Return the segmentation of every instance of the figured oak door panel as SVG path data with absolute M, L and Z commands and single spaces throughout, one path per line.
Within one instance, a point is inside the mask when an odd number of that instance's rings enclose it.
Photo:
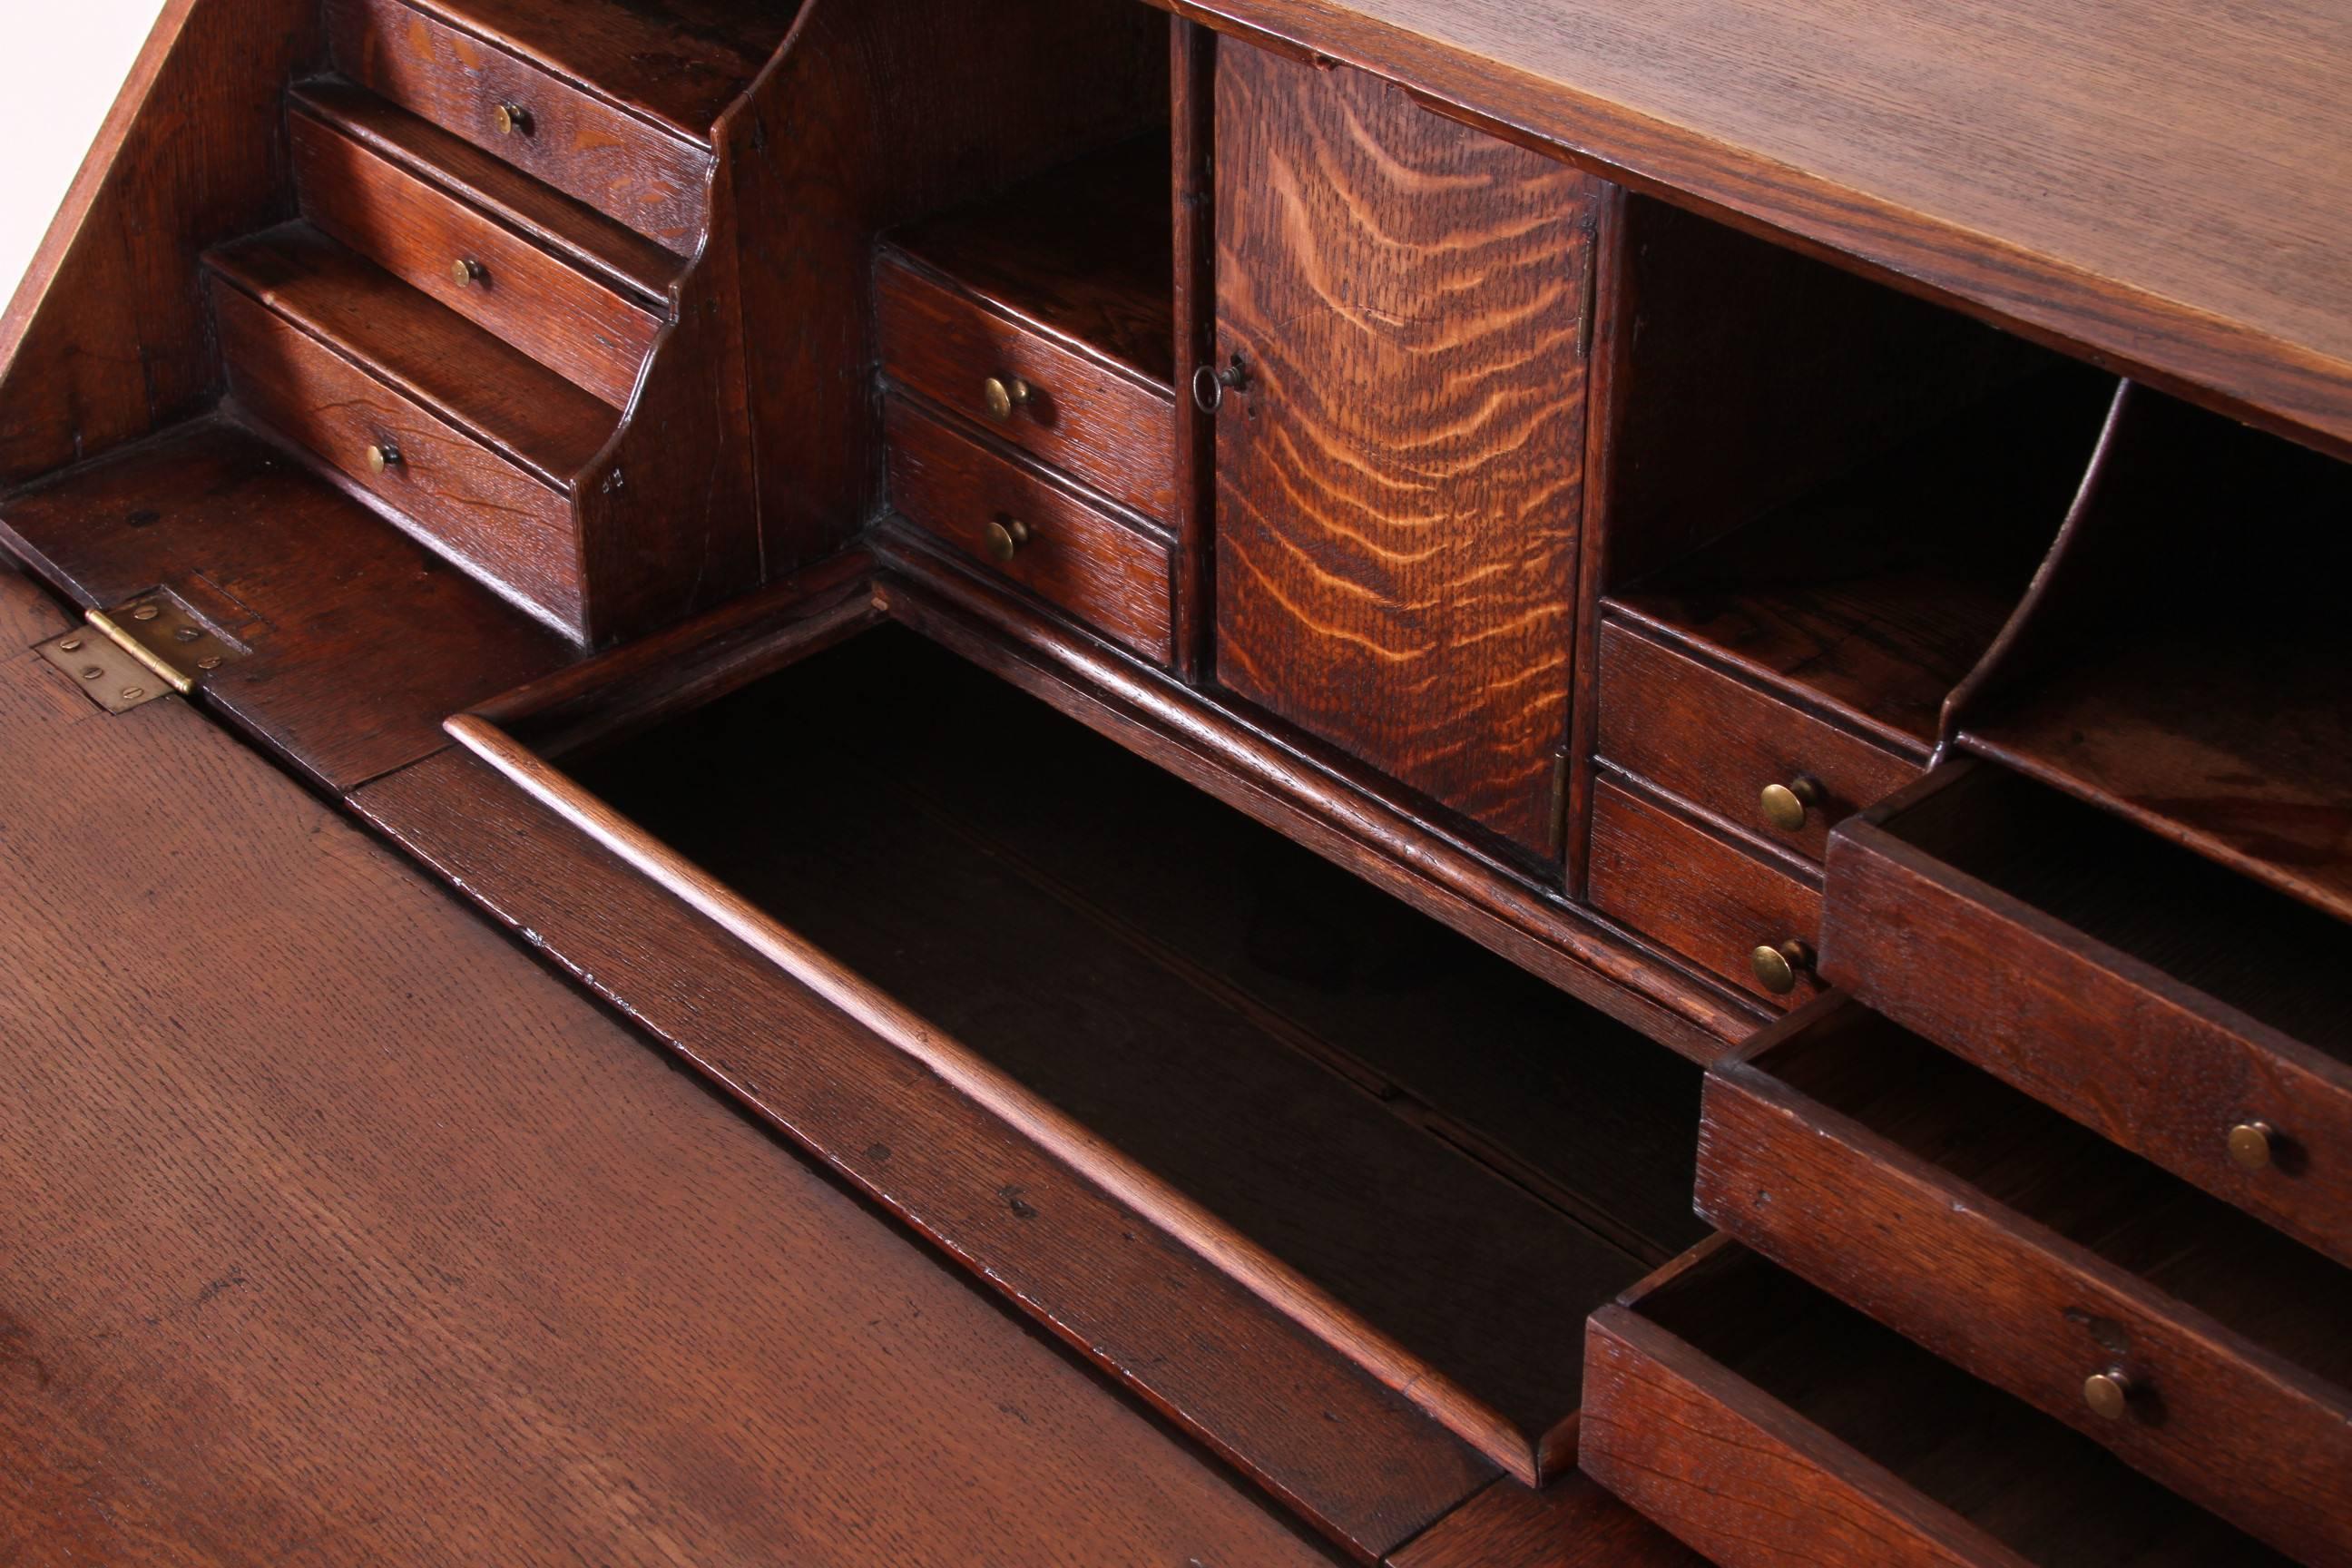
M 1217 416 L 1215 662 L 1222 685 L 1532 851 L 1553 854 L 1552 759 L 1567 737 L 1574 573 L 1581 507 L 1586 377 L 1580 342 L 1596 182 L 1561 164 L 1435 116 L 1378 79 L 1228 44 L 1220 50 L 1217 83 L 1218 364 L 1244 367 Z

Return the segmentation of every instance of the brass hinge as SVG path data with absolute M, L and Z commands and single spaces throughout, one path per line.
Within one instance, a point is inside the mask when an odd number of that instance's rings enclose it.
M 36 651 L 111 713 L 123 713 L 173 691 L 185 696 L 214 671 L 244 657 L 247 650 L 211 625 L 171 591 L 160 588 L 110 609 L 88 610 L 87 626 L 39 645 Z

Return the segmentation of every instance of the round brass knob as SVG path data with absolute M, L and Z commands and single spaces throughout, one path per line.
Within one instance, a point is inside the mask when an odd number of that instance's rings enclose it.
M 2111 1421 L 2119 1420 L 2128 1414 L 2135 1389 L 2132 1380 L 2119 1368 L 2111 1368 L 2088 1377 L 2084 1384 L 2084 1395 L 2088 1407 L 2101 1418 Z
M 2228 1146 L 2231 1156 L 2237 1164 L 2249 1171 L 2260 1171 L 2267 1168 L 2273 1163 L 2276 1131 L 2269 1123 L 2260 1121 L 2250 1121 L 2233 1127 L 2228 1136 Z
M 1760 793 L 1759 803 L 1762 815 L 1769 825 L 1782 831 L 1796 832 L 1806 826 L 1810 811 L 1819 808 L 1824 800 L 1824 793 L 1819 781 L 1810 775 L 1800 774 L 1786 784 L 1775 783 L 1766 785 Z
M 402 462 L 402 456 L 396 445 L 388 440 L 370 444 L 366 452 L 367 464 L 371 472 L 379 475 Z
M 497 106 L 493 115 L 494 126 L 500 135 L 529 134 L 531 122 L 530 112 L 520 105 L 509 102 L 502 102 Z
M 1777 944 L 1756 947 L 1750 956 L 1750 967 L 1759 984 L 1769 992 L 1777 995 L 1786 995 L 1795 989 L 1801 975 L 1809 972 L 1814 961 L 1812 950 L 1802 940 L 1790 939 Z
M 471 287 L 486 279 L 486 269 L 478 260 L 469 258 L 459 258 L 453 262 L 450 271 L 451 279 L 459 289 Z
M 1025 522 L 1009 517 L 997 519 L 988 523 L 982 533 L 989 555 L 1001 564 L 1012 562 L 1018 551 L 1031 542 L 1033 536 Z
M 982 392 L 984 406 L 991 417 L 1000 422 L 1010 420 L 1016 410 L 1030 405 L 1033 399 L 1033 390 L 1021 377 L 1007 375 L 988 377 L 983 383 Z

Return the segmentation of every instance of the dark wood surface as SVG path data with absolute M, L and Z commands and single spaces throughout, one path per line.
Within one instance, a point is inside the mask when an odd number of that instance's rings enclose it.
M 1121 521 L 1072 487 L 1006 449 L 991 450 L 901 395 L 889 398 L 886 413 L 892 509 L 967 560 L 1026 587 L 1146 658 L 1165 665 L 1172 653 L 1169 543 L 1134 521 Z M 991 558 L 982 534 L 989 523 L 1020 522 L 1033 535 L 1006 563 Z
M 1594 1315 L 1589 1333 L 1588 1403 L 1582 1424 L 1584 1468 L 1724 1568 L 1767 1568 L 1786 1563 L 1991 1568 L 2197 1568 L 2224 1563 L 2270 1568 L 2288 1561 L 2161 1489 L 2084 1437 L 1962 1373 L 1739 1247 L 1711 1244 Z
M 2193 383 L 2214 406 L 2308 430 L 2340 451 L 2352 450 L 2352 326 L 2338 306 L 2352 289 L 2347 173 L 2335 153 L 2347 139 L 2341 18 L 2325 4 L 2292 6 L 2223 36 L 2184 0 L 2141 0 L 2095 15 L 2061 3 L 1992 10 L 1960 0 L 1860 10 L 1809 0 L 1759 8 L 1733 0 L 1681 0 L 1661 6 L 1571 5 L 1553 0 L 1158 0 L 1181 14 L 1307 40 L 1321 54 L 1381 68 L 1419 91 L 1650 189 L 1822 252 L 1836 252 L 1905 285 L 2180 389 Z M 2212 244 L 2177 245 L 2180 232 L 2217 236 Z
M 1597 756 L 1751 838 L 1819 861 L 1833 822 L 1882 799 L 1919 775 L 1916 764 L 1624 623 L 1610 619 L 1600 628 Z M 1790 787 L 1801 778 L 1815 781 L 1822 797 L 1798 829 L 1783 829 L 1762 816 L 1760 792 L 1770 784 Z
M 1392 1568 L 1706 1568 L 1697 1557 L 1580 1474 L 1572 1474 L 1539 1492 L 1508 1480 L 1496 1483 L 1387 1561 Z
M 322 121 L 382 157 L 452 193 L 530 238 L 651 303 L 665 300 L 684 265 L 680 258 L 592 207 L 531 177 L 502 159 L 383 98 L 332 78 L 299 82 L 288 96 L 294 112 Z
M 1831 1000 L 1718 1062 L 1709 1079 L 1698 1193 L 1702 1212 L 1750 1246 L 1916 1342 L 2076 1427 L 2156 1479 L 2309 1564 L 2352 1563 L 2352 1395 L 2344 1391 L 2352 1363 L 2352 1272 L 2116 1148 L 1951 1056 L 1852 1005 Z M 2134 1387 L 2126 1413 L 2109 1419 L 2085 1404 L 2084 1379 L 2115 1370 Z
M 875 538 L 877 554 L 889 569 L 877 590 L 891 615 L 1228 803 L 1260 819 L 1570 994 L 1697 1061 L 1706 1062 L 1754 1028 L 1757 1016 L 1714 986 L 1665 965 L 1586 910 L 1382 793 L 1378 784 L 1326 754 L 1304 753 L 1292 738 L 1271 735 L 1246 715 L 1058 623 L 1020 597 L 968 573 L 944 568 L 885 531 Z
M 1287 881 L 1261 829 L 1220 806 L 1177 816 L 1151 805 L 1153 777 L 1141 763 L 943 653 L 895 633 L 860 639 L 586 765 L 583 785 L 850 970 L 1187 1194 L 1512 1421 L 1526 1453 L 1576 1409 L 1576 1344 L 1558 1332 L 1687 1239 L 1689 1114 L 1685 1068 L 1663 1075 L 1563 996 L 1515 1013 L 1489 1005 L 1456 1021 L 1455 1045 L 1521 1062 L 1520 1073 L 1576 1072 L 1591 1100 L 1614 1095 L 1608 1051 L 1633 1081 L 1625 1112 L 1596 1107 L 1574 1136 L 1593 1140 L 1582 1157 L 1553 1156 L 1587 1209 L 1606 1216 L 1636 1170 L 1654 1185 L 1632 1190 L 1605 1231 L 1537 1198 L 1390 1105 L 1333 1058 L 1376 995 L 1418 990 L 1416 972 L 1470 956 L 1415 917 L 1382 930 L 1378 895 L 1339 879 Z M 1238 961 L 1220 973 L 1196 959 L 1199 923 L 1167 926 L 1171 889 L 1147 867 L 1168 847 L 1229 873 L 1207 892 L 1217 925 L 1250 933 Z M 1592 1060 L 1553 1068 L 1556 1041 L 1593 1031 Z M 1313 967 L 1334 953 L 1367 972 L 1355 982 Z M 770 760 L 785 733 L 797 761 L 782 774 Z M 1307 977 L 1270 996 L 1286 968 Z M 1076 815 L 1097 818 L 1083 835 L 1066 826 Z
M 636 115 L 542 67 L 398 0 L 325 0 L 332 61 L 341 74 L 683 256 L 694 256 L 703 240 L 710 162 L 707 127 L 700 143 Z M 505 103 L 526 110 L 528 129 L 502 135 L 493 118 Z M 591 5 L 590 14 L 625 15 L 620 5 Z M 551 11 L 544 26 L 564 26 Z
M 1808 969 L 1799 969 L 1794 992 L 1776 996 L 1762 986 L 1749 964 L 1754 949 L 1796 941 L 1813 947 L 1820 940 L 1822 893 L 1799 877 L 1799 865 L 1771 863 L 1697 826 L 1618 781 L 1603 777 L 1594 783 L 1588 894 L 1593 906 L 1769 1005 L 1784 1008 L 1819 993 L 1820 980 Z
M 2347 1262 L 2352 1262 L 2352 971 L 2344 926 L 2095 809 L 1980 763 L 1942 771 L 1832 834 L 1822 947 L 1822 973 L 1870 1005 L 2168 1169 Z M 2280 1156 L 2258 1171 L 2239 1166 L 2227 1149 L 2231 1128 L 2259 1119 L 2278 1128 Z
M 797 26 L 797 40 L 754 91 L 746 117 L 752 142 L 734 174 L 742 214 L 742 287 L 748 341 L 760 345 L 761 373 L 750 378 L 751 406 L 759 455 L 759 510 L 768 574 L 777 576 L 833 552 L 875 518 L 884 500 L 885 458 L 879 413 L 867 379 L 876 361 L 873 264 L 877 235 L 916 219 L 980 202 L 1070 160 L 1165 126 L 1169 113 L 1166 22 L 1144 5 L 1090 0 L 1026 0 L 1021 6 L 975 5 L 965 0 L 811 0 Z
M 626 405 L 663 318 L 656 309 L 566 263 L 445 191 L 306 113 L 290 118 L 298 189 L 305 218 L 406 282 L 617 408 Z M 479 271 L 461 284 L 452 270 L 458 261 L 473 262 Z
M 218 387 L 219 371 L 197 259 L 204 248 L 287 216 L 292 210 L 280 132 L 282 84 L 321 49 L 317 5 L 308 0 L 173 0 L 166 5 L 0 324 L 0 486 L 13 486 L 155 432 L 206 408 Z
M 745 91 L 784 37 L 800 6 L 797 0 L 411 0 L 424 9 L 520 54 L 681 135 L 708 143 L 723 112 Z
M 884 374 L 940 405 L 987 424 L 992 432 L 1166 526 L 1175 516 L 1176 476 L 1172 397 L 1165 384 L 1147 384 L 1103 364 L 1098 357 L 995 309 L 993 301 L 972 296 L 958 282 L 886 250 L 877 270 L 877 325 Z M 1026 387 L 1028 400 L 1000 421 L 986 407 L 983 382 L 1014 376 Z M 1167 291 L 1164 278 L 1160 284 L 1163 313 Z
M 574 657 L 564 642 L 284 453 L 225 422 L 202 422 L 66 475 L 0 504 L 0 541 L 80 605 L 110 607 L 160 584 L 174 590 L 251 648 L 251 655 L 204 679 L 205 698 L 299 770 L 337 795 L 445 746 L 445 715 L 550 671 Z
M 463 752 L 453 752 L 370 787 L 355 803 L 365 816 L 508 924 L 532 931 L 546 954 L 674 1047 L 737 1097 L 1136 1392 L 1358 1553 L 1373 1558 L 1399 1545 L 1494 1479 L 1495 1468 L 1398 1396 L 1283 1317 L 1168 1233 L 1139 1219 L 1055 1157 L 674 900 Z
M 1218 36 L 1208 28 L 1171 17 L 1171 202 L 1172 206 L 1175 422 L 1178 507 L 1170 521 L 1176 533 L 1176 669 L 1185 680 L 1198 680 L 1212 656 L 1215 420 L 1192 398 L 1190 388 L 1197 370 L 1213 359 L 1215 342 L 1215 80 Z
M 1590 247 L 1580 229 L 1595 187 L 1562 165 L 1436 118 L 1373 77 L 1324 70 L 1263 50 L 1231 46 L 1217 53 L 1217 363 L 1244 363 L 1248 384 L 1227 394 L 1217 422 L 1215 677 L 1225 688 L 1372 764 L 1520 847 L 1549 860 L 1560 851 L 1554 783 L 1568 738 L 1570 641 L 1584 439 L 1580 339 Z
M 216 316 L 233 396 L 249 416 L 406 520 L 423 537 L 565 633 L 579 637 L 585 629 L 585 574 L 569 496 L 471 434 L 357 366 L 233 285 L 216 288 Z M 389 443 L 398 455 L 379 472 L 373 469 L 369 453 Z
M 781 1549 L 819 1560 L 1060 1564 L 1328 1562 L 1206 1464 L 597 1010 L 175 699 L 110 719 L 24 647 L 65 624 L 20 578 L 0 579 L 0 730 L 16 763 L 0 783 L 9 952 L 0 1004 L 49 1047 L 16 1054 L 0 1095 L 7 1117 L 8 1398 L 0 1415 L 0 1549 L 25 1562 L 144 1563 L 774 1561 Z

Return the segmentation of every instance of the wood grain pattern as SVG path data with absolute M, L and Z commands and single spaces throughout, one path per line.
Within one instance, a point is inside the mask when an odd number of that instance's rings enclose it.
M 1591 1325 L 1582 1458 L 1587 1471 L 1725 1568 L 1786 1568 L 1792 1564 L 1975 1565 L 1984 1568 L 2196 1568 L 2223 1563 L 2276 1568 L 2288 1561 L 2123 1466 L 2113 1455 L 1737 1247 L 1707 1245 L 1595 1315 Z
M 235 287 L 218 288 L 215 311 L 233 396 L 253 417 L 368 492 L 420 537 L 558 629 L 580 637 L 585 630 L 584 574 L 571 502 L 565 494 L 364 372 Z M 399 452 L 399 460 L 372 473 L 366 453 L 387 441 Z
M 1322 54 L 1378 68 L 1415 89 L 1633 184 L 1850 263 L 2204 401 L 2352 452 L 2352 323 L 2338 307 L 2352 290 L 2352 205 L 2337 149 L 2347 140 L 2342 18 L 2326 4 L 2290 5 L 2223 37 L 2188 0 L 2134 0 L 2119 14 L 2029 2 L 1990 9 L 1961 0 L 1860 9 L 1813 0 L 1757 7 L 1738 0 L 1683 0 L 1651 7 L 1465 0 L 1154 0 L 1185 16 L 1310 41 Z M 2182 231 L 2230 237 L 2197 247 L 2172 243 Z
M 1189 391 L 1196 371 L 1213 357 L 1215 325 L 1215 56 L 1219 46 L 1216 33 L 1180 18 L 1171 18 L 1171 203 L 1173 209 L 1175 444 L 1178 504 L 1171 521 L 1175 532 L 1176 670 L 1188 682 L 1198 682 L 1213 655 L 1211 644 L 1214 512 L 1214 417 L 1196 405 Z
M 1391 1568 L 1706 1568 L 1698 1558 L 1581 1475 L 1570 1475 L 1538 1493 L 1510 1480 L 1496 1482 L 1389 1560 Z
M 335 79 L 320 79 L 296 84 L 287 97 L 292 111 L 321 121 L 375 153 L 493 216 L 499 222 L 650 304 L 666 300 L 685 263 L 678 256 L 572 197 L 564 195 L 467 141 L 384 99 Z
M 1009 455 L 983 447 L 902 396 L 892 396 L 886 410 L 893 509 L 961 555 L 1034 592 L 1145 658 L 1164 666 L 1171 655 L 1170 557 L 1166 541 L 1112 517 L 1066 486 Z M 1007 563 L 990 559 L 982 532 L 989 522 L 1021 521 L 1034 535 Z
M 257 1562 L 751 1563 L 791 1551 L 815 1560 L 1064 1564 L 1329 1562 L 1184 1448 L 504 942 L 175 699 L 110 720 L 13 641 L 0 667 L 0 733 L 17 766 L 0 780 L 0 895 L 12 961 L 0 977 L 0 1010 L 52 1046 L 13 1060 L 0 1099 L 5 1118 L 8 1392 L 0 1414 L 0 1552 L 19 1561 L 217 1568 Z M 0 579 L 0 628 L 57 623 L 26 583 Z
M 1877 1011 L 1958 1053 L 2116 1142 L 2344 1261 L 2352 1262 L 2352 983 L 2344 926 L 2102 813 L 1982 763 L 1943 770 L 1832 833 L 1822 935 L 1822 973 Z M 2227 1152 L 2229 1130 L 2248 1119 L 2274 1121 L 2286 1156 L 2258 1172 L 2241 1168 Z
M 79 605 L 110 607 L 158 585 L 172 588 L 253 651 L 203 680 L 204 699 L 325 790 L 336 795 L 446 745 L 439 722 L 450 712 L 545 674 L 575 657 L 567 642 L 284 453 L 230 424 L 205 420 L 68 473 L 0 503 L 0 541 Z
M 1775 866 L 1683 820 L 1615 780 L 1601 777 L 1593 787 L 1588 896 L 1593 906 L 1770 1006 L 1786 1008 L 1818 994 L 1822 983 L 1810 970 L 1800 970 L 1793 994 L 1774 996 L 1758 981 L 1749 964 L 1754 949 L 1796 940 L 1812 947 L 1819 942 L 1822 894 L 1795 875 L 1795 865 Z
M 663 125 L 678 135 L 708 144 L 724 111 L 743 93 L 786 35 L 800 0 L 410 0 L 457 26 L 476 33 Z
M 1556 755 L 1568 740 L 1570 638 L 1581 494 L 1584 372 L 1579 341 L 1590 245 L 1580 226 L 1596 186 L 1565 166 L 1432 116 L 1377 79 L 1353 71 L 1324 72 L 1260 49 L 1221 49 L 1217 84 L 1218 363 L 1241 359 L 1250 382 L 1226 397 L 1217 433 L 1216 674 L 1223 686 L 1377 766 L 1528 852 L 1549 858 L 1559 849 L 1551 797 Z
M 1713 1060 L 1727 1041 L 1751 1033 L 1758 1016 L 1717 988 L 1668 966 L 1559 894 L 1381 792 L 1376 782 L 1298 752 L 1219 700 L 1064 625 L 990 580 L 950 567 L 885 529 L 873 539 L 877 556 L 889 569 L 877 589 L 892 616 L 1348 868 L 1612 1016 L 1696 1061 Z
M 220 374 L 197 258 L 206 247 L 287 216 L 291 207 L 279 107 L 284 81 L 321 50 L 317 8 L 310 0 L 170 0 L 161 14 L 47 234 L 0 320 L 0 485 L 13 486 L 144 437 L 204 410 L 218 389 Z
M 1717 1063 L 1709 1079 L 1698 1188 L 1701 1211 L 1748 1245 L 1925 1346 L 2065 1421 L 2154 1478 L 2308 1564 L 2352 1563 L 2352 1400 L 2342 1382 L 2352 1363 L 2342 1328 L 2352 1317 L 2352 1273 L 2116 1148 L 1969 1066 L 1850 1004 L 1832 999 Z M 2131 1410 L 2114 1421 L 2093 1413 L 2082 1395 L 2084 1378 L 2118 1366 L 2133 1380 Z
M 326 0 L 327 26 L 334 63 L 350 79 L 545 182 L 682 256 L 695 256 L 703 242 L 711 162 L 709 147 L 661 128 L 561 79 L 545 68 L 398 0 Z M 492 119 L 501 104 L 521 106 L 530 117 L 525 132 L 501 136 Z
M 463 752 L 452 752 L 370 788 L 354 803 L 366 816 L 508 924 L 534 932 L 542 949 L 852 1184 L 932 1239 L 1047 1328 L 1364 1558 L 1391 1550 L 1494 1479 L 1495 1469 L 1389 1390 L 1270 1309 L 1170 1233 L 1149 1222 L 961 1092 L 659 889 Z
M 298 111 L 290 120 L 297 184 L 305 218 L 404 281 L 617 408 L 626 405 L 664 317 L 646 303 L 572 267 L 428 183 L 312 118 Z M 479 275 L 460 285 L 451 270 L 460 259 L 477 264 Z
M 1613 618 L 1599 633 L 1598 753 L 1602 759 L 1755 839 L 1819 861 L 1832 823 L 1895 792 L 1919 775 L 1916 765 Z M 1784 830 L 1762 817 L 1759 795 L 1768 784 L 1788 785 L 1801 777 L 1817 780 L 1823 797 L 1799 829 Z
M 1174 519 L 1176 484 L 1172 397 L 1166 386 L 1143 384 L 1004 314 L 943 277 L 886 249 L 877 271 L 877 328 L 884 373 L 941 406 L 986 420 L 981 384 L 989 377 L 1017 376 L 1030 388 L 1030 402 L 987 426 L 991 432 L 1166 526 Z

